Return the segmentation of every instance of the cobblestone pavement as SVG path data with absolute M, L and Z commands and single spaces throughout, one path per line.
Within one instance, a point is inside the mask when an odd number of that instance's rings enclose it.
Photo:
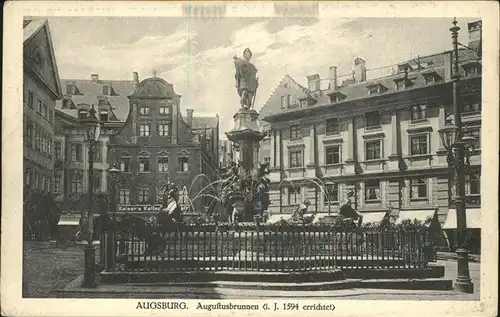
M 64 288 L 70 282 L 79 276 L 83 274 L 84 258 L 84 245 L 42 247 L 38 244 L 34 243 L 25 243 L 23 249 L 23 297 L 50 297 L 51 290 Z
M 180 289 L 172 294 L 172 298 L 245 298 L 280 298 L 297 299 L 306 298 L 329 299 L 333 298 L 349 300 L 461 300 L 480 300 L 480 263 L 470 263 L 470 272 L 474 285 L 474 294 L 463 294 L 453 291 L 433 291 L 401 290 L 365 289 L 297 292 L 249 290 L 241 290 L 217 288 L 203 291 L 199 290 L 195 294 L 186 289 Z M 35 245 L 25 246 L 23 253 L 23 297 L 51 297 L 50 290 L 61 289 L 79 276 L 83 274 L 83 260 L 84 256 L 83 245 L 78 245 L 66 247 L 58 247 L 40 248 Z M 456 261 L 452 260 L 437 262 L 445 267 L 445 278 L 455 280 L 457 269 Z M 202 294 L 206 292 L 212 294 Z

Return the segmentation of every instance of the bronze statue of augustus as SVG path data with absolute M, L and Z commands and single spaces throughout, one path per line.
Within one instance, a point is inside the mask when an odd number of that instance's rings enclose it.
M 251 56 L 252 58 L 252 53 L 249 48 L 246 48 L 243 53 L 243 58 L 239 58 L 236 56 L 233 57 L 236 70 L 235 76 L 237 92 L 240 97 L 240 103 L 242 108 L 247 109 L 252 108 L 255 100 L 255 96 L 258 85 L 258 80 L 256 76 L 257 70 L 255 66 L 250 62 Z

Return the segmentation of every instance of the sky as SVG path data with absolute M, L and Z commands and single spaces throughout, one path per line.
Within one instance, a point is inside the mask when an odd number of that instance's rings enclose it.
M 334 19 L 296 18 L 215 18 L 115 17 L 60 17 L 48 18 L 60 79 L 90 79 L 91 73 L 98 73 L 101 80 L 132 80 L 132 72 L 138 72 L 140 80 L 152 77 L 154 72 L 160 77 L 173 84 L 175 92 L 181 95 L 181 111 L 191 107 L 196 115 L 220 115 L 222 132 L 231 129 L 233 115 L 239 107 L 239 98 L 235 89 L 233 55 L 242 56 L 244 48 L 249 47 L 253 54 L 251 62 L 258 68 L 259 85 L 255 103 L 256 111 L 261 108 L 285 74 L 307 87 L 306 75 L 319 74 L 321 78 L 328 78 L 329 66 L 337 66 L 339 75 L 351 73 L 355 57 L 364 58 L 370 78 L 370 69 L 396 64 L 406 60 L 451 49 L 450 29 L 452 18 L 356 18 Z M 468 44 L 467 23 L 476 19 L 459 19 L 460 33 L 459 42 Z

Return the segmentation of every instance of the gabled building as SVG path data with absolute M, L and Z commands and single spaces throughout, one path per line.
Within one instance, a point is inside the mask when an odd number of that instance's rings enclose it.
M 23 160 L 24 184 L 31 188 L 51 193 L 53 187 L 54 171 L 54 150 L 53 146 L 55 114 L 55 105 L 62 95 L 56 61 L 53 48 L 49 25 L 46 20 L 23 20 L 23 115 L 24 145 Z
M 446 161 L 446 154 L 437 131 L 445 126 L 446 118 L 452 114 L 452 70 L 453 52 L 447 51 L 406 61 L 387 69 L 387 75 L 378 75 L 379 68 L 370 79 L 365 60 L 355 58 L 352 74 L 337 77 L 337 66 L 330 67 L 328 77 L 322 80 L 318 74 L 307 76 L 307 87 L 302 86 L 289 76 L 283 78 L 259 113 L 268 136 L 261 144 L 260 161 L 269 161 L 272 168 L 271 213 L 291 213 L 301 201 L 308 199 L 316 212 L 325 213 L 338 211 L 339 202 L 345 198 L 348 191 L 354 191 L 356 208 L 364 213 L 380 212 L 402 217 L 426 215 L 428 210 L 436 210 L 440 222 L 444 223 L 449 212 L 454 212 L 452 172 Z M 480 206 L 481 66 L 480 43 L 476 33 L 480 31 L 480 23 L 469 23 L 470 49 L 460 49 L 458 58 L 460 66 L 460 101 L 466 133 L 478 138 L 477 148 L 471 155 L 471 168 L 467 173 L 468 220 L 478 225 Z
M 128 96 L 129 110 L 123 126 L 116 134 L 111 137 L 109 146 L 111 161 L 122 171 L 118 191 L 118 202 L 122 205 L 145 204 L 154 204 L 160 200 L 158 190 L 164 181 L 172 181 L 178 185 L 179 189 L 186 187 L 191 198 L 195 211 L 203 211 L 209 201 L 201 196 L 195 198 L 201 189 L 207 185 L 208 181 L 205 177 L 197 176 L 204 173 L 212 181 L 216 179 L 218 164 L 218 117 L 200 119 L 192 117 L 193 111 L 189 109 L 186 121 L 180 113 L 180 102 L 181 96 L 175 93 L 173 85 L 160 78 L 154 77 L 146 79 L 139 83 L 138 78 L 134 83 L 134 91 Z

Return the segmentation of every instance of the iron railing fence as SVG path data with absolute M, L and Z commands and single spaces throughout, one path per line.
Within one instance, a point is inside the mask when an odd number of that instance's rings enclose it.
M 433 253 L 427 240 L 426 230 L 367 230 L 341 229 L 329 227 L 296 227 L 234 230 L 228 229 L 217 230 L 209 226 L 185 226 L 174 229 L 149 228 L 140 234 L 131 232 L 112 233 L 115 241 L 110 246 L 114 255 L 114 262 L 107 266 L 108 270 L 129 271 L 198 271 L 202 270 L 269 271 L 282 272 L 320 270 L 329 270 L 339 268 L 427 268 L 427 263 L 433 260 Z

